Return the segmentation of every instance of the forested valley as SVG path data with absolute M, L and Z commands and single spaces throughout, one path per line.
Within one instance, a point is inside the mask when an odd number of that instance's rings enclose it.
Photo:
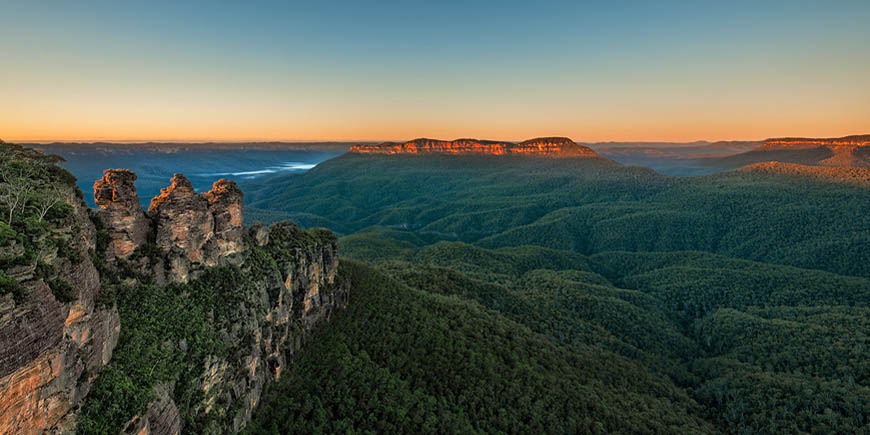
M 863 187 L 739 171 L 701 177 L 672 177 L 602 159 L 497 159 L 445 156 L 364 156 L 349 154 L 323 163 L 307 173 L 276 177 L 249 185 L 248 220 L 290 218 L 306 226 L 323 226 L 338 231 L 344 272 L 360 283 L 346 312 L 325 329 L 268 396 L 248 431 L 252 433 L 480 432 L 485 433 L 864 433 L 870 426 L 868 322 L 870 318 L 870 192 Z

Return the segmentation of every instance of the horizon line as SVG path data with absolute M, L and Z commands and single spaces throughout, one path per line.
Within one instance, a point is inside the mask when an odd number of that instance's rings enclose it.
M 422 136 L 411 139 L 401 140 L 367 139 L 333 140 L 311 139 L 277 139 L 259 138 L 219 139 L 213 138 L 191 139 L 39 139 L 17 139 L 7 140 L 0 137 L 0 140 L 10 143 L 38 144 L 42 145 L 55 143 L 62 144 L 96 144 L 100 143 L 115 144 L 206 144 L 275 143 L 298 144 L 315 144 L 372 143 L 394 142 L 402 143 L 418 139 L 446 140 Z M 788 138 L 823 139 L 831 139 L 844 137 L 870 135 L 870 133 L 859 133 L 840 136 L 770 136 L 760 139 L 727 139 L 661 140 L 654 139 L 632 140 L 608 139 L 604 140 L 582 141 L 573 139 L 569 136 L 547 135 L 533 137 L 566 137 L 579 144 L 631 143 L 675 143 L 682 144 L 728 142 L 762 142 L 766 140 Z M 467 139 L 480 140 L 495 140 L 507 142 L 521 142 L 532 138 L 518 140 L 484 139 L 464 136 L 449 140 Z

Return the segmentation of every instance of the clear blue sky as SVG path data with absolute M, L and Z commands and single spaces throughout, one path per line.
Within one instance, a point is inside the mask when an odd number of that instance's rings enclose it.
M 565 135 L 581 141 L 634 140 L 750 139 L 786 135 L 833 136 L 870 131 L 870 1 L 682 2 L 288 2 L 37 2 L 0 0 L 0 137 L 10 140 L 63 139 L 174 139 L 178 140 L 303 139 L 341 140 L 475 137 L 512 140 L 544 135 Z

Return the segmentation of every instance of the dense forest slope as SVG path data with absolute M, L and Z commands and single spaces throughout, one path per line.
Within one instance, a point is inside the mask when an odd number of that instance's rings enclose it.
M 370 265 L 346 265 L 365 284 L 355 290 L 359 301 L 324 330 L 324 340 L 313 343 L 291 375 L 269 392 L 250 429 L 255 433 L 336 432 L 352 429 L 418 432 L 589 432 L 858 433 L 869 429 L 870 394 L 866 319 L 870 317 L 869 221 L 865 211 L 870 204 L 870 191 L 863 187 L 772 172 L 745 171 L 681 179 L 599 158 L 565 159 L 436 155 L 365 155 L 353 152 L 323 163 L 307 173 L 246 185 L 256 218 L 291 217 L 307 225 L 327 225 L 341 232 L 342 255 Z M 576 391 L 594 391 L 603 408 L 553 409 L 525 414 L 535 403 L 586 403 L 557 385 L 569 381 Z M 619 394 L 606 369 L 585 370 L 604 362 L 634 382 Z M 527 388 L 529 376 L 518 376 L 513 365 L 532 368 L 540 388 Z M 538 344 L 497 338 L 506 327 L 510 336 L 534 337 Z M 633 410 L 624 411 L 614 397 L 623 397 Z M 654 401 L 647 393 L 661 390 Z
M 821 183 L 773 174 L 743 171 L 688 178 L 664 176 L 644 168 L 623 166 L 603 158 L 554 159 L 514 157 L 458 156 L 377 156 L 350 153 L 323 163 L 305 174 L 281 176 L 244 185 L 250 207 L 249 218 L 264 220 L 290 218 L 304 226 L 323 226 L 347 235 L 375 225 L 408 231 L 425 241 L 459 240 L 489 247 L 535 245 L 587 254 L 612 250 L 647 251 L 702 250 L 740 258 L 823 270 L 849 275 L 870 276 L 870 215 L 864 212 L 870 205 L 870 195 L 865 187 Z

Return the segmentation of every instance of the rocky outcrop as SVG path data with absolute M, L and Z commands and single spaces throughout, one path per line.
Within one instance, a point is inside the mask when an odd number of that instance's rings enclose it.
M 211 433 L 238 432 L 248 424 L 268 384 L 277 380 L 318 325 L 327 320 L 339 309 L 348 304 L 349 286 L 337 277 L 338 258 L 335 241 L 307 241 L 299 244 L 302 232 L 291 222 L 280 222 L 267 227 L 259 225 L 249 229 L 249 236 L 262 242 L 262 247 L 274 258 L 280 258 L 274 273 L 263 277 L 254 288 L 236 295 L 245 302 L 233 306 L 233 324 L 225 333 L 225 342 L 234 343 L 231 353 L 223 356 L 212 355 L 207 358 L 194 385 L 202 393 L 198 403 L 189 404 L 189 412 L 202 417 L 220 412 L 225 413 L 221 427 L 215 421 L 203 431 Z M 159 386 L 156 392 L 157 398 L 143 414 L 131 420 L 124 433 L 149 434 L 172 434 L 185 431 L 181 421 L 197 418 L 190 415 L 180 415 L 167 386 Z M 188 344 L 178 344 L 179 351 L 185 351 Z M 243 264 L 244 269 L 254 265 Z
M 214 182 L 212 189 L 202 196 L 207 200 L 209 213 L 213 215 L 214 227 L 214 236 L 211 240 L 211 244 L 207 257 L 222 257 L 242 252 L 244 248 L 243 199 L 243 193 L 234 182 L 223 179 Z
M 470 139 L 460 139 L 449 141 L 422 138 L 403 143 L 387 142 L 375 145 L 356 145 L 350 148 L 350 152 L 362 154 L 443 154 L 466 155 L 488 155 L 503 156 L 508 155 L 521 156 L 554 157 L 599 157 L 596 153 L 587 147 L 578 144 L 570 139 L 561 137 L 548 137 L 532 139 L 518 143 Z
M 188 282 L 191 264 L 204 264 L 206 259 L 204 253 L 205 244 L 213 236 L 214 226 L 214 218 L 208 209 L 208 202 L 200 194 L 196 193 L 189 180 L 180 174 L 174 174 L 169 187 L 162 189 L 160 195 L 152 199 L 148 213 L 155 220 L 156 230 L 156 246 L 167 253 L 170 281 Z
M 171 435 L 177 435 L 181 433 L 181 417 L 177 407 L 171 396 L 170 388 L 166 385 L 159 385 L 155 390 L 156 400 L 152 402 L 144 416 L 136 416 L 129 422 L 123 431 L 124 433 L 140 435 L 154 434 Z
M 560 157 L 598 157 L 597 153 L 587 147 L 578 144 L 570 139 L 562 137 L 547 137 L 533 139 L 521 142 L 511 149 L 511 153 L 519 155 L 541 156 Z
M 115 307 L 100 306 L 97 301 L 101 286 L 98 273 L 88 255 L 96 244 L 96 231 L 83 201 L 74 195 L 72 185 L 64 185 L 65 196 L 72 211 L 65 219 L 52 223 L 51 237 L 66 241 L 69 251 L 62 256 L 56 250 L 40 252 L 40 272 L 17 275 L 26 295 L 23 300 L 15 301 L 9 293 L 0 297 L 0 433 L 21 434 L 39 433 L 51 429 L 62 431 L 71 429 L 75 423 L 74 416 L 69 413 L 89 391 L 91 383 L 108 362 L 117 343 L 120 327 L 118 313 Z
M 870 135 L 853 135 L 837 138 L 775 138 L 765 140 L 759 149 L 760 150 L 791 149 L 803 149 L 816 148 L 821 146 L 828 147 L 834 146 L 837 147 L 863 147 L 870 146 Z
M 768 139 L 755 151 L 771 151 L 783 153 L 791 151 L 798 152 L 810 150 L 816 150 L 824 154 L 822 158 L 812 163 L 820 166 L 835 167 L 847 167 L 870 168 L 870 135 L 856 135 L 837 138 L 788 138 Z
M 152 200 L 147 215 L 140 210 L 132 183 L 136 176 L 128 171 L 111 170 L 94 187 L 98 204 L 106 204 L 100 214 L 103 224 L 114 240 L 129 235 L 129 220 L 117 216 L 145 216 L 153 224 L 141 240 L 154 240 L 150 256 L 121 256 L 141 274 L 156 276 L 165 269 L 167 281 L 186 282 L 212 266 L 230 264 L 250 269 L 245 262 L 254 247 L 260 248 L 275 260 L 275 269 L 244 294 L 237 295 L 244 303 L 231 305 L 233 324 L 223 333 L 225 342 L 234 344 L 229 355 L 212 355 L 207 358 L 194 385 L 201 391 L 201 402 L 185 403 L 185 412 L 206 416 L 227 413 L 226 404 L 234 403 L 232 414 L 220 418 L 225 423 L 206 429 L 212 432 L 239 431 L 249 422 L 267 384 L 280 378 L 281 373 L 317 325 L 331 316 L 334 311 L 346 305 L 348 300 L 348 287 L 336 281 L 338 263 L 335 239 L 328 237 L 322 240 L 298 229 L 295 224 L 285 222 L 266 227 L 258 224 L 246 229 L 243 224 L 243 194 L 234 182 L 222 179 L 214 183 L 211 190 L 203 194 L 197 193 L 188 179 L 180 174 L 174 175 L 169 186 Z M 149 434 L 175 434 L 183 430 L 183 421 L 191 416 L 181 414 L 173 399 L 174 384 L 162 384 L 155 391 L 156 398 L 145 412 L 128 421 L 124 433 Z M 188 343 L 175 343 L 179 352 L 187 352 Z
M 165 252 L 168 271 L 168 280 L 178 282 L 187 282 L 192 274 L 197 268 L 214 266 L 223 261 L 233 261 L 230 257 L 243 251 L 244 247 L 242 214 L 243 210 L 242 193 L 234 182 L 222 179 L 214 183 L 212 190 L 202 195 L 197 193 L 188 179 L 180 174 L 175 174 L 171 180 L 171 186 L 161 190 L 160 195 L 152 199 L 148 213 L 155 222 L 156 230 L 155 243 L 158 248 Z
M 232 181 L 218 180 L 210 191 L 199 195 L 183 175 L 175 175 L 170 186 L 151 202 L 150 215 L 142 211 L 134 185 L 137 176 L 128 170 L 110 169 L 94 185 L 94 197 L 99 209 L 91 214 L 69 174 L 48 165 L 43 173 L 52 173 L 56 178 L 35 181 L 52 185 L 65 182 L 60 189 L 70 210 L 43 222 L 47 229 L 34 231 L 20 223 L 0 228 L 0 365 L 0 434 L 69 433 L 76 429 L 76 410 L 114 353 L 128 350 L 116 348 L 122 325 L 111 288 L 148 284 L 138 289 L 154 289 L 165 284 L 164 271 L 169 280 L 185 282 L 212 266 L 236 266 L 212 269 L 215 274 L 233 273 L 246 278 L 228 289 L 233 301 L 217 300 L 207 316 L 222 350 L 184 362 L 185 377 L 158 384 L 147 410 L 127 421 L 123 431 L 141 434 L 179 434 L 188 421 L 206 422 L 190 431 L 211 433 L 238 432 L 249 422 L 267 384 L 276 381 L 315 328 L 348 302 L 349 287 L 336 276 L 338 263 L 335 238 L 327 231 L 302 231 L 290 222 L 246 228 L 242 225 L 243 194 Z M 158 343 L 174 352 L 187 353 L 200 337 Z M 19 147 L 11 151 L 37 159 L 45 156 Z M 179 391 L 191 393 L 181 407 L 173 399 Z
M 109 229 L 110 241 L 107 253 L 109 260 L 116 258 L 126 259 L 138 248 L 144 245 L 150 228 L 150 222 L 141 208 L 134 184 L 137 177 L 134 172 L 124 169 L 109 169 L 104 171 L 104 177 L 94 182 L 94 201 L 99 208 L 97 212 L 101 219 Z

